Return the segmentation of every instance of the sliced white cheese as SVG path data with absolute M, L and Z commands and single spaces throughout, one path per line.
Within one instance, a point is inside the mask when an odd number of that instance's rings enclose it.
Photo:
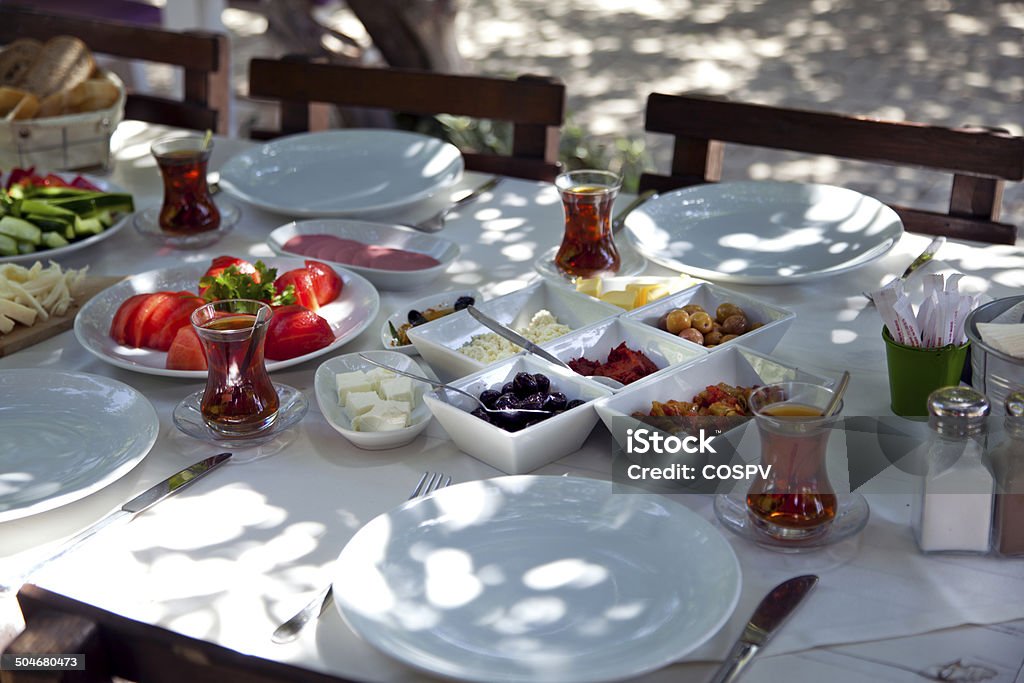
M 402 401 L 410 405 L 414 403 L 413 385 L 411 378 L 401 377 L 397 377 L 383 380 L 380 385 L 379 394 L 383 399 L 398 401 Z
M 348 394 L 346 400 L 345 409 L 350 418 L 354 418 L 365 413 L 370 411 L 374 406 L 382 402 L 375 391 L 361 392 L 355 391 Z
M 383 368 L 375 368 L 366 373 L 367 378 L 373 390 L 378 391 L 379 393 L 381 383 L 382 381 L 393 378 L 397 376 L 394 372 Z
M 11 300 L 0 299 L 0 314 L 24 325 L 29 326 L 34 323 L 38 314 L 37 310 Z
M 369 432 L 374 431 L 392 431 L 405 428 L 409 422 L 409 412 L 406 404 L 402 402 L 390 401 L 383 401 L 374 406 L 370 411 L 353 419 L 353 428 L 357 431 Z
M 364 372 L 360 371 L 341 373 L 336 374 L 336 386 L 340 405 L 345 406 L 348 394 L 355 392 L 373 392 L 374 390 L 371 383 Z

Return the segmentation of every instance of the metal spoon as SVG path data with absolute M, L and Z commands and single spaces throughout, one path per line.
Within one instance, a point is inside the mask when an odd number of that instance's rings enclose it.
M 844 371 L 834 390 L 832 399 L 823 412 L 823 417 L 831 417 L 838 409 L 849 383 L 850 377 L 849 371 Z
M 530 353 L 573 372 L 573 368 L 553 354 L 547 351 L 528 339 L 498 321 L 483 313 L 471 305 L 466 308 L 470 315 L 486 327 L 511 342 L 523 348 Z M 621 389 L 624 385 L 620 382 L 611 378 L 595 375 L 587 378 L 613 389 Z
M 411 226 L 418 230 L 429 233 L 438 232 L 444 228 L 446 215 L 453 210 L 474 200 L 482 194 L 493 188 L 501 181 L 500 177 L 494 176 L 467 194 L 456 200 L 448 206 L 432 216 Z
M 909 276 L 918 269 L 931 261 L 935 256 L 938 251 L 944 244 L 946 240 L 944 236 L 940 236 L 935 238 L 921 254 L 916 257 L 906 269 L 902 275 L 889 281 L 885 286 L 887 286 L 897 281 L 906 281 Z M 867 291 L 861 292 L 868 300 L 873 302 L 872 294 Z
M 429 384 L 437 388 L 443 388 L 463 395 L 471 399 L 486 412 L 496 414 L 507 414 L 528 413 L 541 414 L 551 416 L 551 411 L 515 408 L 495 409 L 487 407 L 477 396 L 463 390 L 444 383 L 398 369 L 375 360 L 360 353 L 360 358 L 375 366 L 382 368 L 403 376 Z

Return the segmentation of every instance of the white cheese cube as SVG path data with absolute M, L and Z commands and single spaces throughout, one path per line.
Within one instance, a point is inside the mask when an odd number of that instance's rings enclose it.
M 412 379 L 400 376 L 390 379 L 386 379 L 381 382 L 379 393 L 381 397 L 388 400 L 401 401 L 407 403 L 411 406 L 414 402 L 413 388 Z
M 376 392 L 372 391 L 366 391 L 364 392 L 352 392 L 348 394 L 345 409 L 351 419 L 370 411 L 373 407 L 382 402 Z
M 370 392 L 374 391 L 373 387 L 371 383 L 364 372 L 360 371 L 341 373 L 336 374 L 336 386 L 338 393 L 340 405 L 345 406 L 348 394 L 355 392 Z
M 375 368 L 366 373 L 367 381 L 370 383 L 372 390 L 378 391 L 382 381 L 398 376 L 393 372 L 383 368 Z
M 374 406 L 371 410 L 364 414 L 357 416 L 353 421 L 353 428 L 357 431 L 392 431 L 405 428 L 409 421 L 409 413 L 405 403 L 391 401 L 382 401 Z

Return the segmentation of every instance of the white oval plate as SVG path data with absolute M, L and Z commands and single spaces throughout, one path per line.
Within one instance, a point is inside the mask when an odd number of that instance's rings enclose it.
M 395 290 L 415 289 L 424 286 L 443 274 L 460 253 L 460 247 L 454 242 L 403 227 L 364 221 L 340 219 L 312 219 L 286 224 L 272 231 L 266 241 L 273 251 L 283 256 L 314 259 L 342 267 L 362 275 L 380 289 Z M 305 235 L 329 235 L 340 238 L 354 240 L 370 245 L 387 247 L 420 253 L 437 259 L 440 263 L 430 268 L 404 271 L 364 267 L 328 260 L 315 255 L 303 255 L 287 250 L 284 245 L 293 237 Z
M 397 329 L 408 321 L 408 314 L 412 309 L 421 311 L 431 308 L 442 308 L 453 306 L 456 300 L 463 296 L 473 297 L 477 305 L 482 304 L 485 300 L 478 290 L 472 289 L 448 291 L 430 295 L 412 302 L 395 311 L 385 322 L 381 328 L 381 343 L 386 350 L 399 352 L 411 356 L 419 353 L 413 343 L 400 346 L 392 345 L 393 337 L 390 331 L 391 324 Z
M 631 678 L 678 660 L 711 637 L 725 624 L 739 599 L 741 574 L 737 558 L 722 533 L 686 507 L 662 496 L 613 492 L 610 482 L 574 477 L 514 476 L 460 484 L 408 502 L 376 518 L 357 532 L 341 553 L 334 569 L 334 601 L 352 629 L 378 650 L 419 669 L 462 680 L 513 683 L 605 681 Z
M 716 281 L 758 285 L 780 284 L 817 279 L 864 265 L 886 253 L 901 237 L 904 226 L 894 210 L 873 198 L 848 189 L 826 185 L 760 181 L 743 181 L 695 186 L 656 196 L 630 213 L 625 222 L 625 231 L 639 253 L 668 268 Z
M 40 260 L 45 262 L 93 245 L 106 239 L 117 233 L 128 223 L 131 213 L 117 214 L 117 220 L 108 228 L 97 234 L 84 239 L 72 242 L 65 246 L 51 249 L 43 248 L 29 254 L 9 256 L 0 256 L 0 264 L 7 263 L 33 263 Z M 105 192 L 127 192 L 121 186 L 98 177 L 87 174 L 59 172 L 54 174 L 67 181 L 72 180 L 75 176 L 79 175 Z M 7 175 L 0 174 L 0 185 L 5 186 Z M 39 175 L 46 175 L 46 172 L 40 172 Z
M 234 156 L 220 170 L 220 187 L 240 200 L 276 213 L 298 216 L 367 216 L 408 207 L 431 196 L 460 179 L 464 165 L 462 155 L 456 147 L 439 139 L 406 131 L 359 129 L 342 129 L 283 137 Z
M 204 379 L 207 371 L 168 370 L 165 366 L 167 353 L 148 349 L 137 349 L 117 344 L 109 334 L 110 325 L 118 308 L 130 295 L 165 290 L 197 290 L 199 279 L 209 267 L 209 263 L 203 262 L 178 267 L 151 271 L 130 277 L 110 287 L 88 301 L 75 318 L 74 329 L 76 338 L 90 353 L 115 366 L 147 374 L 174 377 Z M 335 341 L 326 347 L 288 360 L 267 362 L 267 369 L 271 372 L 298 364 L 334 350 L 356 337 L 375 319 L 379 309 L 379 296 L 374 286 L 357 274 L 338 268 L 334 268 L 345 284 L 338 299 L 320 308 L 318 314 L 327 320 L 335 334 Z M 303 260 L 282 258 L 261 258 L 268 267 L 276 268 L 279 274 L 304 266 Z
M 115 380 L 99 376 L 42 369 L 0 370 L 0 477 L 0 522 L 5 522 L 59 507 L 80 499 L 112 483 L 132 470 L 147 454 L 155 442 L 159 431 L 159 419 L 151 403 L 135 389 Z

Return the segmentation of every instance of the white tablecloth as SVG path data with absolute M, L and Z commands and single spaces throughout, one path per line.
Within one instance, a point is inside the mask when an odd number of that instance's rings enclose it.
M 329 579 L 332 560 L 361 525 L 404 500 L 423 470 L 441 470 L 462 481 L 499 476 L 496 470 L 459 452 L 436 423 L 410 447 L 382 452 L 360 451 L 336 434 L 320 415 L 311 391 L 317 360 L 276 373 L 274 378 L 305 391 L 313 406 L 300 426 L 260 449 L 238 452 L 235 462 L 123 527 L 112 529 L 34 578 L 40 584 L 89 602 L 253 654 L 372 681 L 420 680 L 423 676 L 364 645 L 333 610 L 290 645 L 272 645 L 268 634 Z M 743 568 L 743 596 L 729 624 L 688 660 L 721 659 L 760 598 L 776 583 L 797 573 L 820 573 L 820 587 L 765 653 L 775 655 L 831 645 L 884 640 L 969 624 L 988 624 L 1024 618 L 1024 562 L 981 558 L 926 557 L 917 553 L 909 530 L 909 495 L 870 494 L 871 520 L 861 536 L 816 554 L 792 556 L 776 554 L 729 536 Z M 885 414 L 889 399 L 879 315 L 859 293 L 899 273 L 929 240 L 908 234 L 888 255 L 858 270 L 810 284 L 736 289 L 795 310 L 797 319 L 774 354 L 784 361 L 831 377 L 848 368 L 853 374 L 845 414 Z M 69 332 L 0 360 L 0 368 L 50 367 L 110 376 L 140 389 L 156 407 L 161 422 L 159 441 L 140 467 L 106 489 L 58 509 L 0 526 L 0 576 L 182 467 L 219 449 L 180 434 L 170 421 L 173 406 L 201 383 L 143 375 L 115 368 L 89 355 Z M 487 295 L 503 294 L 534 278 L 532 260 L 561 239 L 561 208 L 553 186 L 508 178 L 491 194 L 451 216 L 444 235 L 461 243 L 462 257 L 431 289 L 478 287 Z M 228 254 L 255 257 L 272 255 L 262 241 L 270 230 L 288 219 L 245 207 L 240 225 L 220 244 L 198 253 L 156 249 L 129 228 L 98 246 L 63 260 L 66 267 L 90 266 L 94 274 L 125 274 Z M 1024 252 L 1011 247 L 978 247 L 949 243 L 932 269 L 965 271 L 991 297 L 1005 296 L 1024 284 Z M 121 147 L 111 179 L 135 193 L 138 208 L 158 203 L 162 188 L 147 146 L 160 129 L 128 121 L 118 133 Z M 580 451 L 542 469 L 538 473 L 610 477 L 610 436 L 600 425 Z M 422 293 L 382 292 L 379 319 L 342 351 L 379 348 L 379 327 L 394 310 Z M 684 664 L 650 677 L 703 680 L 709 667 Z M 810 657 L 789 656 L 785 667 L 799 680 L 817 670 Z M 714 520 L 709 496 L 679 495 L 675 499 Z M 212 169 L 249 142 L 217 140 Z M 404 218 L 424 217 L 435 210 L 437 203 Z M 480 175 L 466 174 L 465 187 L 480 183 Z M 670 274 L 652 264 L 648 274 Z

